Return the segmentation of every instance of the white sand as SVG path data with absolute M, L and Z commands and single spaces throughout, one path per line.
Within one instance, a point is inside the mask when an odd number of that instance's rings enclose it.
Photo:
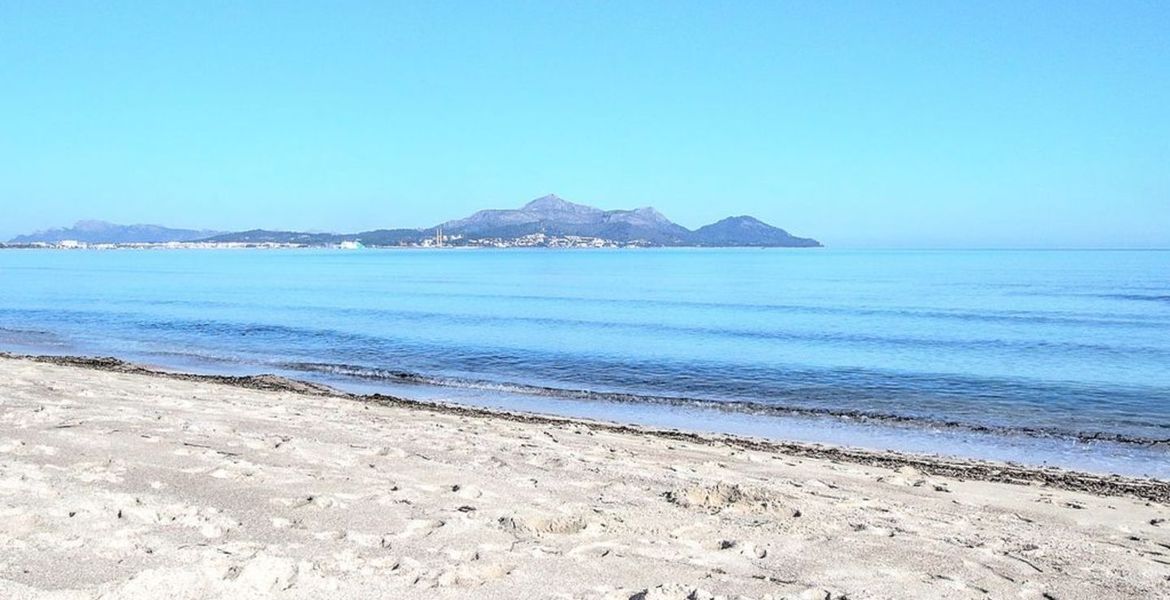
M 603 430 L 582 423 L 538 424 L 371 404 L 350 400 L 46 364 L 0 358 L 0 598 L 433 598 L 708 598 L 1170 598 L 1170 506 L 1130 498 L 1104 497 L 1037 486 L 957 480 L 851 464 Z

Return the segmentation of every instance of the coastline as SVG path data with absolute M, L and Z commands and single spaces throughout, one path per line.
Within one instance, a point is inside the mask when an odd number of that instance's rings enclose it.
M 234 258 L 193 251 L 172 256 L 146 253 L 28 254 L 8 260 L 11 298 L 0 313 L 0 348 L 20 353 L 113 356 L 166 369 L 234 375 L 265 372 L 332 385 L 347 392 L 372 393 L 712 433 L 963 457 L 1170 480 L 1170 389 L 1163 370 L 1170 348 L 1158 335 L 1169 325 L 1161 301 L 1134 284 L 1159 261 L 1131 256 L 1119 271 L 1111 257 L 1032 253 L 1011 256 L 1022 270 L 1005 272 L 994 267 L 1006 257 L 983 253 L 839 252 L 782 255 L 747 251 L 521 252 L 420 253 L 258 252 Z M 1078 288 L 1076 273 L 1086 269 L 1104 280 Z M 540 278 L 550 268 L 568 278 L 555 285 Z M 145 289 L 138 284 L 147 273 L 160 279 Z M 695 285 L 727 276 L 726 286 Z
M 720 401 L 676 395 L 660 395 L 597 391 L 518 383 L 509 383 L 506 387 L 525 395 L 545 395 L 568 399 L 633 404 L 654 404 L 668 406 L 688 406 L 774 416 L 825 417 L 881 426 L 908 425 L 966 433 L 1006 435 L 1026 435 L 1031 437 L 1066 440 L 1081 443 L 1105 442 L 1148 447 L 1170 447 L 1170 438 L 1138 436 L 1113 432 L 1068 430 L 1050 427 L 1021 425 L 991 425 L 924 416 L 917 416 L 844 408 L 814 407 L 743 400 Z M 449 380 L 409 371 L 372 369 L 350 365 L 299 361 L 280 365 L 298 371 L 351 376 L 358 378 L 457 389 L 499 390 L 500 384 L 487 380 L 460 379 L 455 386 Z
M 977 597 L 1061 598 L 1164 597 L 1170 576 L 1170 510 L 1166 483 L 988 464 L 698 434 L 339 393 L 324 386 L 268 376 L 232 377 L 160 372 L 114 359 L 3 356 L 0 365 L 0 595 L 9 598 L 79 598 L 360 597 L 675 599 L 689 598 L 818 599 Z
M 1110 474 L 1089 473 L 1068 469 L 935 455 L 879 450 L 722 434 L 699 433 L 676 429 L 662 429 L 625 423 L 491 409 L 458 404 L 410 399 L 380 394 L 361 394 L 346 392 L 321 384 L 268 374 L 245 376 L 212 375 L 157 369 L 115 358 L 67 355 L 25 355 L 0 352 L 0 360 L 23 360 L 121 373 L 135 374 L 189 381 L 215 383 L 256 390 L 304 393 L 409 409 L 480 418 L 497 419 L 537 425 L 572 424 L 620 434 L 642 435 L 709 445 L 725 445 L 730 447 L 893 469 L 911 468 L 930 475 L 1008 484 L 1038 485 L 1105 496 L 1129 496 L 1170 505 L 1170 481 Z

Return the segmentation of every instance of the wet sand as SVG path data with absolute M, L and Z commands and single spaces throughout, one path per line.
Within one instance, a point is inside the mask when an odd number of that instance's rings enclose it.
M 339 393 L 321 386 L 271 377 L 216 377 L 157 372 L 111 359 L 0 357 L 0 598 L 472 597 L 625 598 L 1153 598 L 1170 597 L 1170 483 L 941 458 L 703 435 Z

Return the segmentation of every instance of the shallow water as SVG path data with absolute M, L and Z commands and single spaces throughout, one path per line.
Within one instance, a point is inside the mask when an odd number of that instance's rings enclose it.
M 0 347 L 13 351 L 113 355 L 169 367 L 211 372 L 274 371 L 356 389 L 383 390 L 405 395 L 686 428 L 1050 464 L 1084 469 L 1170 476 L 1170 251 L 887 251 L 692 249 L 567 251 L 525 250 L 334 250 L 0 251 Z

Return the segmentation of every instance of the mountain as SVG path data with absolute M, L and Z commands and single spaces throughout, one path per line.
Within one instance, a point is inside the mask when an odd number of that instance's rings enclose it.
M 769 225 L 749 216 L 731 217 L 692 231 L 673 222 L 652 207 L 629 210 L 603 210 L 570 202 L 552 194 L 534 200 L 518 209 L 481 210 L 466 218 L 442 223 L 443 232 L 471 237 L 508 239 L 536 233 L 593 237 L 622 242 L 644 241 L 655 245 L 674 246 L 736 246 L 815 247 L 822 245 L 815 240 L 792 236 L 787 231 Z
M 174 229 L 155 225 L 140 224 L 132 225 L 119 225 L 101 221 L 88 220 L 77 222 L 72 228 L 55 228 L 13 238 L 9 244 L 56 243 L 67 240 L 73 240 L 92 244 L 109 243 L 157 243 L 191 241 L 209 237 L 221 233 L 216 231 L 202 230 Z
M 218 234 L 212 230 L 176 229 L 154 225 L 117 225 L 103 221 L 77 221 L 73 227 L 48 229 L 32 234 L 13 237 L 8 243 L 54 243 L 70 240 L 88 243 L 144 243 L 187 242 Z
M 445 234 L 484 238 L 513 238 L 536 233 L 558 236 L 570 235 L 601 238 L 621 242 L 640 240 L 660 245 L 683 245 L 692 232 L 672 222 L 653 208 L 648 207 L 631 210 L 604 211 L 596 208 L 569 202 L 552 194 L 536 199 L 517 209 L 481 210 L 466 218 L 447 222 L 441 225 Z
M 344 241 L 356 241 L 368 246 L 393 246 L 420 241 L 425 238 L 433 237 L 434 231 L 427 232 L 415 229 L 383 229 L 351 234 L 314 233 L 258 229 L 246 231 L 227 233 L 196 241 L 212 243 L 265 244 L 297 244 L 313 246 L 321 246 L 338 244 Z
M 466 218 L 446 222 L 441 225 L 446 232 L 469 235 L 481 235 L 496 229 L 550 222 L 568 225 L 594 223 L 607 213 L 599 209 L 566 201 L 554 195 L 548 195 L 529 202 L 519 209 L 497 209 L 481 210 Z
M 604 210 L 567 201 L 554 195 L 547 195 L 529 202 L 520 208 L 480 210 L 465 218 L 449 221 L 428 229 L 380 229 L 351 234 L 313 233 L 259 229 L 228 233 L 172 229 L 151 225 L 120 226 L 96 221 L 83 221 L 69 229 L 55 229 L 12 239 L 13 244 L 74 240 L 91 243 L 129 243 L 187 241 L 251 244 L 295 244 L 311 246 L 326 246 L 355 241 L 367 246 L 429 245 L 441 238 L 443 245 L 531 246 L 536 245 L 596 245 L 596 240 L 565 240 L 569 236 L 604 240 L 603 245 L 699 246 L 716 247 L 820 247 L 819 241 L 798 237 L 749 216 L 730 217 L 693 231 L 675 223 L 652 207 L 629 210 Z
M 201 242 L 216 243 L 243 243 L 262 244 L 266 243 L 289 244 L 322 245 L 334 244 L 348 238 L 336 234 L 324 233 L 312 233 L 289 231 L 280 231 L 255 229 L 239 232 L 225 233 L 196 240 Z
M 821 243 L 813 239 L 796 237 L 782 229 L 774 227 L 749 216 L 730 217 L 709 225 L 704 226 L 693 232 L 691 240 L 697 245 L 723 247 L 732 246 L 812 247 L 820 247 Z
M 433 237 L 434 231 L 425 231 L 414 229 L 380 229 L 356 234 L 352 236 L 346 236 L 346 239 L 351 239 L 359 242 L 367 246 L 393 246 L 420 241 L 421 239 Z

